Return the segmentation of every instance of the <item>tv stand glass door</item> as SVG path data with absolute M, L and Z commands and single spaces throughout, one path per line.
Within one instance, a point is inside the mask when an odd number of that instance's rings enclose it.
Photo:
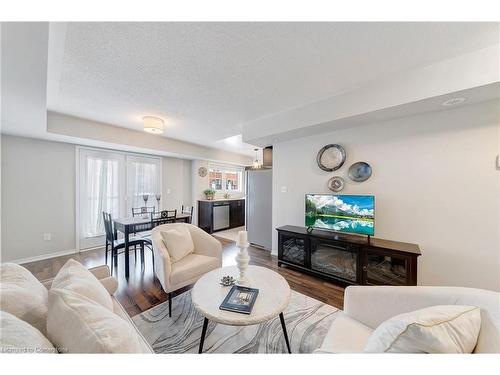
M 357 282 L 358 270 L 358 253 L 348 244 L 338 242 L 320 240 L 318 239 L 311 239 L 311 269 L 313 270 L 355 283 Z

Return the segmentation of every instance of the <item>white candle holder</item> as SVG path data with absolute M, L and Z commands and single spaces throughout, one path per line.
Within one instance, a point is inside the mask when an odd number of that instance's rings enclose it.
M 235 259 L 236 259 L 237 267 L 239 272 L 239 276 L 236 280 L 236 284 L 240 286 L 250 286 L 250 281 L 246 275 L 246 271 L 248 267 L 250 259 L 247 249 L 249 245 L 249 242 L 244 243 L 239 243 L 238 241 L 237 245 L 240 249 Z

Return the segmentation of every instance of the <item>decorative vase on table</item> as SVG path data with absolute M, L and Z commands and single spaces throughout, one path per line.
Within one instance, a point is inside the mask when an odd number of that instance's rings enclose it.
M 250 259 L 247 249 L 249 245 L 247 237 L 247 231 L 238 231 L 238 238 L 237 245 L 240 249 L 236 257 L 236 261 L 239 274 L 236 280 L 236 284 L 242 286 L 250 286 L 250 280 L 246 275 L 246 271 L 248 267 Z
M 161 195 L 159 194 L 156 195 L 157 204 L 158 212 L 160 211 L 160 205 Z
M 143 218 L 147 218 L 148 217 L 147 212 L 147 203 L 149 196 L 146 194 L 143 195 L 144 206 L 145 214 L 144 213 Z

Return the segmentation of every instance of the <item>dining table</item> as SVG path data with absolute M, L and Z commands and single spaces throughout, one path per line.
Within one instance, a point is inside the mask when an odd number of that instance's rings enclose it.
M 132 217 L 127 217 L 114 219 L 114 237 L 118 239 L 118 231 L 124 234 L 125 259 L 125 277 L 129 279 L 129 238 L 131 233 L 137 233 L 151 230 L 154 226 L 155 219 L 152 220 L 150 215 L 139 215 Z M 176 222 L 182 222 L 189 223 L 191 220 L 191 215 L 187 213 L 178 213 L 173 221 Z M 158 221 L 165 220 L 158 217 Z

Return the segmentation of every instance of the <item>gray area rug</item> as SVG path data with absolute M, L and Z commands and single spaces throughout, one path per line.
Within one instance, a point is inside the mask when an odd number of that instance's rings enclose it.
M 134 322 L 156 353 L 197 353 L 202 329 L 203 318 L 194 308 L 191 302 L 191 293 L 189 291 L 172 299 L 172 319 L 168 315 L 168 301 L 156 306 L 134 317 Z M 286 353 L 286 346 L 279 318 L 277 317 L 269 321 L 255 326 L 238 327 L 230 326 L 209 322 L 204 347 L 204 353 Z M 338 309 L 292 290 L 291 300 L 284 314 L 291 347 L 292 353 L 310 353 L 319 348 L 331 324 L 337 315 Z

